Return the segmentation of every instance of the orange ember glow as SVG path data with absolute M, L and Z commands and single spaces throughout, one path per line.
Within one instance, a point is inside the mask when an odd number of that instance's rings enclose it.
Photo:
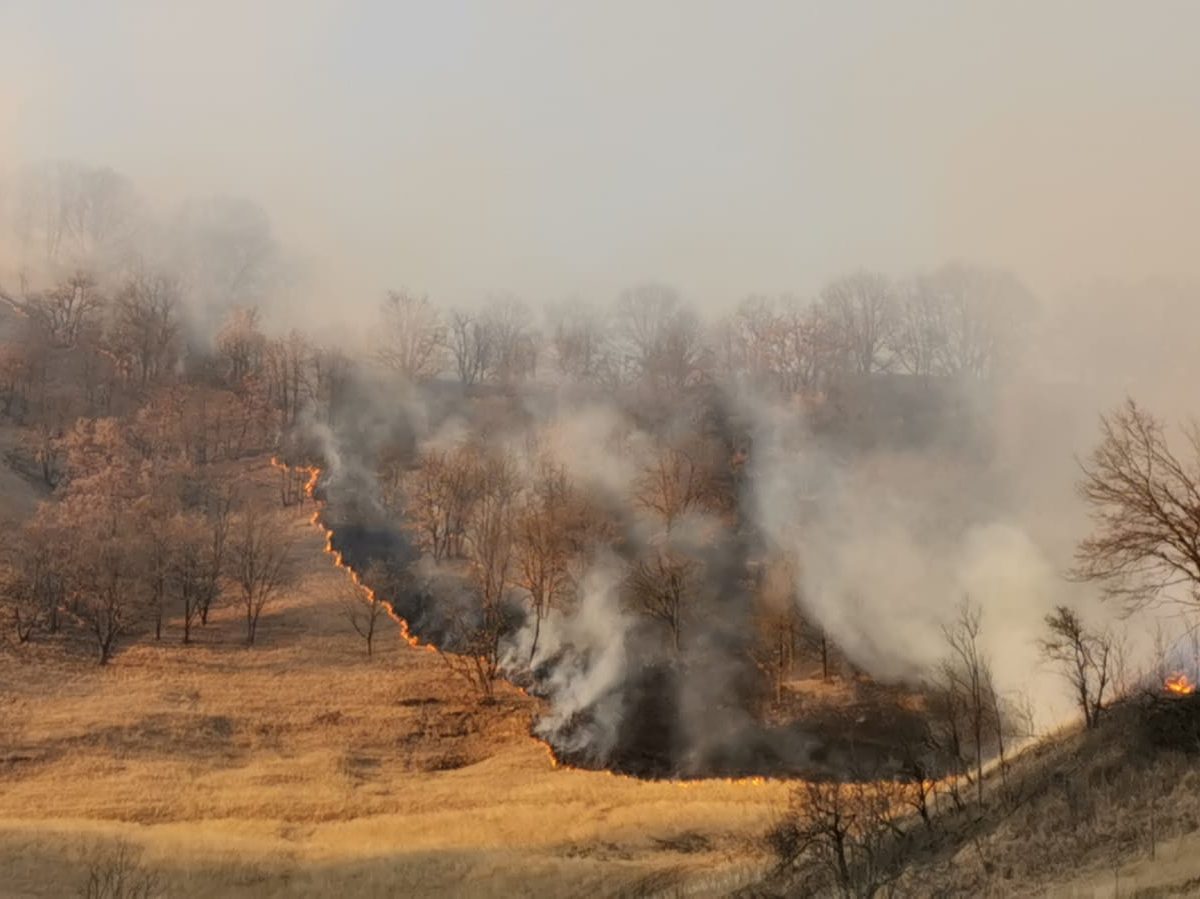
M 1192 695 L 1196 690 L 1196 684 L 1191 681 L 1186 673 L 1177 673 L 1165 679 L 1164 688 L 1167 692 L 1177 695 Z

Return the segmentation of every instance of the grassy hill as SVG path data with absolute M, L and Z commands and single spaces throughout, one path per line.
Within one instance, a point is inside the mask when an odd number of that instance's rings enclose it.
M 480 705 L 435 652 L 410 648 L 391 625 L 371 658 L 338 609 L 349 579 L 332 565 L 308 508 L 295 508 L 291 524 L 303 567 L 302 581 L 264 615 L 256 647 L 243 647 L 237 609 L 224 607 L 188 647 L 171 627 L 160 645 L 144 639 L 125 647 L 105 669 L 95 665 L 88 650 L 46 642 L 3 648 L 0 657 L 0 894 L 7 896 L 73 896 L 96 860 L 124 841 L 141 852 L 142 865 L 159 875 L 162 895 L 214 896 L 329 895 L 613 895 L 687 881 L 714 895 L 754 880 L 766 862 L 760 837 L 786 796 L 784 785 L 711 782 L 696 784 L 648 783 L 604 773 L 556 769 L 543 745 L 528 736 L 534 700 L 503 686 L 494 704 Z M 265 459 L 254 469 L 268 503 L 274 479 Z
M 126 645 L 106 668 L 94 665 L 89 648 L 60 635 L 17 647 L 6 636 L 0 659 L 0 896 L 77 895 L 91 873 L 112 865 L 122 845 L 168 896 L 418 895 L 804 895 L 792 872 L 774 872 L 765 835 L 782 817 L 798 784 L 747 781 L 657 782 L 555 767 L 544 746 L 528 736 L 536 701 L 502 684 L 493 703 L 480 704 L 435 652 L 408 646 L 391 623 L 371 658 L 340 613 L 340 601 L 353 587 L 324 551 L 323 535 L 310 523 L 311 507 L 293 507 L 288 519 L 303 577 L 263 618 L 257 647 L 244 647 L 238 610 L 225 606 L 187 647 L 170 626 L 161 644 L 144 637 Z M 893 890 L 902 896 L 1183 896 L 1200 894 L 1200 744 L 1154 727 L 1163 700 L 1141 700 L 1118 706 L 1100 730 L 1063 733 L 1027 751 L 1004 772 L 989 775 L 984 810 L 943 803 L 930 833 L 914 818 L 901 825 L 916 834 Z M 260 458 L 249 470 L 264 503 L 278 503 L 268 462 Z M 7 512 L 17 519 L 34 494 L 5 494 Z

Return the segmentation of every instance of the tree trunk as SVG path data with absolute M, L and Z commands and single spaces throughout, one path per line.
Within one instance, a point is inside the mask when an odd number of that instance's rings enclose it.
M 531 666 L 535 655 L 540 632 L 541 617 L 540 610 L 535 606 L 534 610 L 535 614 L 535 631 L 531 647 L 530 659 Z

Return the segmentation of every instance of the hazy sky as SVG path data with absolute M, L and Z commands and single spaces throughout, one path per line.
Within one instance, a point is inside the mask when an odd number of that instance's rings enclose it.
M 1200 273 L 1200 2 L 1007 2 L 515 2 L 122 2 L 0 0 L 0 164 L 59 156 L 113 166 L 162 200 L 212 192 L 250 196 L 268 208 L 279 232 L 348 295 L 404 284 L 459 302 L 502 287 L 537 301 L 577 294 L 604 298 L 623 284 L 650 277 L 672 281 L 702 301 L 734 298 L 749 290 L 808 289 L 843 268 L 864 263 L 896 272 L 960 256 L 1014 267 L 1044 291 L 1076 277 Z

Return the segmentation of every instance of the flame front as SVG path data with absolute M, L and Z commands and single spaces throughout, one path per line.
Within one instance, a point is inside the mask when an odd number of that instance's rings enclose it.
M 333 545 L 334 531 L 326 525 L 321 516 L 322 507 L 315 494 L 322 472 L 319 466 L 291 466 L 272 456 L 271 464 L 282 471 L 287 472 L 298 470 L 307 472 L 308 476 L 304 489 L 305 495 L 318 506 L 311 518 L 311 523 L 321 528 L 325 535 L 325 552 L 332 556 L 336 567 L 346 571 L 355 585 L 362 590 L 368 602 L 381 604 L 391 619 L 398 625 L 401 635 L 412 647 L 423 649 L 430 652 L 436 652 L 438 648 L 429 643 L 423 642 L 410 632 L 408 622 L 396 613 L 390 603 L 380 598 L 374 590 L 362 580 L 358 572 L 346 562 L 342 553 Z
M 1192 695 L 1196 690 L 1196 684 L 1191 681 L 1186 673 L 1180 672 L 1167 677 L 1164 683 L 1164 689 L 1171 694 L 1180 695 Z
M 390 603 L 378 596 L 373 589 L 362 580 L 358 572 L 346 562 L 342 553 L 333 545 L 334 531 L 322 520 L 323 503 L 315 495 L 323 471 L 317 466 L 291 466 L 276 457 L 271 457 L 271 465 L 285 473 L 300 471 L 308 475 L 303 492 L 317 507 L 311 518 L 311 523 L 321 528 L 325 535 L 325 552 L 331 555 L 337 567 L 346 571 L 355 585 L 362 590 L 366 599 L 371 602 L 380 602 L 389 616 L 398 626 L 401 636 L 413 647 L 432 652 L 439 651 L 435 645 L 422 641 L 410 632 L 408 622 L 402 617 L 396 614 Z M 738 778 L 711 778 L 677 779 L 670 782 L 684 789 L 718 782 L 738 786 L 764 786 L 775 781 L 769 777 L 753 776 Z M 534 740 L 545 749 L 552 768 L 574 768 L 560 760 L 549 742 L 534 735 Z M 601 770 L 594 773 L 611 777 L 621 776 L 609 770 Z M 524 694 L 529 695 L 523 688 L 517 687 Z

